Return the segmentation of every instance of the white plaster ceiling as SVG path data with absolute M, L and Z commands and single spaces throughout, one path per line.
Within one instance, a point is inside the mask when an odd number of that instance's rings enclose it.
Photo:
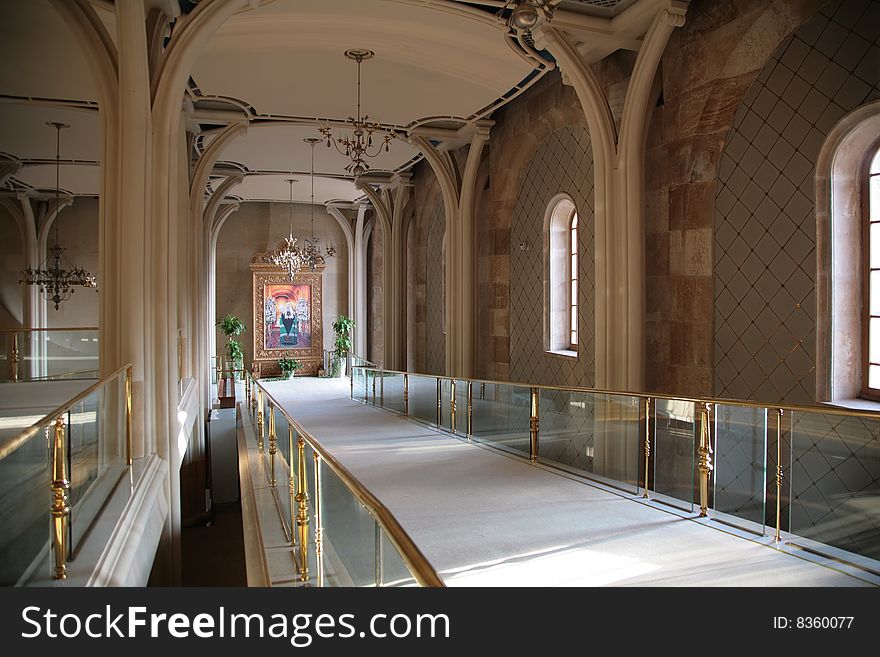
M 234 16 L 218 30 L 194 66 L 192 76 L 203 94 L 229 96 L 249 102 L 258 113 L 344 119 L 356 112 L 356 63 L 343 56 L 345 49 L 360 48 L 375 51 L 375 57 L 362 64 L 362 107 L 373 120 L 403 126 L 427 116 L 469 116 L 511 89 L 529 73 L 532 67 L 506 45 L 501 32 L 492 24 L 443 11 L 386 0 L 277 0 L 258 9 Z
M 262 200 L 287 201 L 289 197 L 289 186 L 286 181 L 292 177 L 298 181 L 293 186 L 293 202 L 310 203 L 310 179 L 308 174 L 292 176 L 288 174 L 277 175 L 248 175 L 243 182 L 232 190 L 230 194 L 249 200 Z M 363 195 L 349 180 L 316 176 L 314 185 L 315 203 L 321 204 L 335 200 L 352 201 Z M 211 186 L 216 187 L 216 181 Z
M 373 49 L 375 57 L 363 63 L 362 106 L 372 119 L 403 128 L 434 118 L 472 118 L 521 82 L 533 67 L 508 45 L 491 11 L 479 11 L 469 4 L 437 0 L 275 0 L 259 8 L 239 12 L 218 30 L 194 64 L 192 77 L 202 97 L 230 97 L 252 107 L 258 122 L 229 146 L 219 159 L 244 166 L 252 175 L 231 192 L 247 199 L 287 200 L 286 171 L 308 172 L 308 147 L 302 143 L 303 136 L 318 136 L 317 124 L 260 126 L 259 121 L 274 117 L 344 120 L 355 113 L 356 64 L 342 55 L 347 48 Z M 62 121 L 73 126 L 63 134 L 62 158 L 92 162 L 99 159 L 101 134 L 98 114 L 42 105 L 38 99 L 57 99 L 95 105 L 96 93 L 89 66 L 71 32 L 48 0 L 0 0 L 0 150 L 21 159 L 51 159 L 54 155 L 54 136 L 46 121 Z M 347 159 L 319 144 L 316 154 L 316 171 L 323 175 L 316 183 L 316 200 L 351 199 L 362 196 L 352 183 L 332 178 L 343 174 Z M 63 167 L 61 186 L 78 194 L 99 193 L 99 168 L 91 164 Z M 394 171 L 406 166 L 418 154 L 406 141 L 394 140 L 390 152 L 368 162 L 374 170 Z M 52 168 L 32 163 L 15 176 L 19 182 L 38 187 L 55 186 Z M 114 39 L 113 3 L 107 0 L 89 0 Z M 658 0 L 621 1 L 600 11 L 657 4 Z M 613 50 L 607 36 L 599 53 Z M 628 32 L 629 38 L 644 29 L 639 23 Z M 296 200 L 308 200 L 298 187 Z M 585 4 L 564 0 L 559 6 Z M 202 121 L 206 130 L 218 126 Z
M 0 94 L 42 98 L 61 98 L 71 100 L 97 100 L 95 87 L 87 61 L 70 30 L 48 0 L 0 0 L 0 90 Z
M 252 171 L 310 172 L 310 147 L 303 142 L 304 138 L 321 138 L 317 126 L 288 124 L 262 126 L 256 125 L 249 128 L 247 135 L 236 139 L 223 151 L 222 160 L 240 164 Z M 392 141 L 389 153 L 383 152 L 369 162 L 371 169 L 392 171 L 418 154 L 407 142 L 399 139 Z M 332 147 L 328 148 L 323 140 L 315 146 L 315 172 L 342 174 L 348 161 Z

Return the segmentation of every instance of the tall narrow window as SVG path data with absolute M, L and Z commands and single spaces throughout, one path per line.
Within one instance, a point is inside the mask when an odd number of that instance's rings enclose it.
M 863 396 L 880 399 L 880 144 L 874 143 L 873 154 L 869 154 L 864 171 L 863 206 L 865 232 L 863 239 L 865 271 L 863 281 L 864 294 L 863 299 L 863 315 L 864 319 L 863 340 Z
M 545 217 L 545 350 L 562 356 L 577 357 L 579 338 L 578 313 L 579 277 L 578 216 L 574 203 L 568 195 L 561 194 L 549 202 Z
M 578 240 L 577 236 L 578 226 L 578 217 L 576 212 L 573 212 L 571 217 L 569 234 L 570 234 L 569 248 L 570 284 L 569 321 L 570 331 L 570 349 L 576 352 L 578 341 L 578 325 L 577 321 L 578 315 Z

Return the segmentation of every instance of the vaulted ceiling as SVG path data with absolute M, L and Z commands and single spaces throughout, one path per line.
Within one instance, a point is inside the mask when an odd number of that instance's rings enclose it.
M 189 128 L 204 131 L 195 148 L 203 148 L 225 121 L 244 118 L 251 123 L 247 135 L 236 139 L 223 153 L 221 161 L 247 173 L 233 193 L 246 200 L 287 200 L 290 172 L 300 181 L 293 187 L 296 200 L 309 201 L 310 150 L 302 139 L 319 136 L 318 128 L 329 125 L 341 135 L 339 123 L 356 113 L 356 63 L 342 54 L 349 48 L 371 49 L 376 55 L 362 64 L 362 112 L 402 136 L 392 141 L 390 151 L 368 162 L 373 170 L 392 172 L 408 168 L 420 156 L 405 139 L 406 132 L 420 126 L 464 127 L 491 113 L 511 91 L 526 87 L 554 64 L 511 38 L 499 13 L 506 3 L 493 0 L 478 2 L 443 0 L 275 0 L 256 9 L 239 12 L 221 27 L 198 57 L 191 72 Z M 19 188 L 54 188 L 54 132 L 45 121 L 61 121 L 72 126 L 63 133 L 61 187 L 78 195 L 98 194 L 100 127 L 95 87 L 86 60 L 70 32 L 48 0 L 0 0 L 0 152 L 16 158 L 26 165 L 13 178 Z M 621 47 L 632 47 L 648 26 L 645 19 L 661 0 L 548 0 L 555 7 L 560 26 L 576 37 L 571 40 L 591 62 Z M 361 195 L 343 169 L 349 161 L 322 143 L 315 148 L 315 200 L 353 199 Z M 113 3 L 105 0 L 91 1 L 114 39 Z M 186 13 L 195 4 L 182 1 L 178 6 Z M 592 30 L 598 36 L 592 40 L 582 36 Z

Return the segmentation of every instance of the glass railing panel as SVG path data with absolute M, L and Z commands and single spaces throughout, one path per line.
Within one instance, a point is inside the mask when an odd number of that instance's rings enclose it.
M 430 376 L 409 374 L 409 415 L 425 423 L 436 426 L 437 420 L 437 378 Z
M 441 428 L 447 431 L 452 431 L 451 418 L 452 380 L 446 379 L 440 379 L 440 406 Z
M 382 407 L 402 415 L 404 407 L 403 395 L 404 391 L 404 374 L 389 372 L 383 372 L 381 376 L 380 401 Z
M 97 378 L 98 364 L 98 330 L 72 330 L 65 330 L 38 332 L 42 342 L 40 353 L 31 355 L 31 360 L 35 357 L 40 361 L 45 360 L 45 366 L 39 363 L 42 375 L 46 378 Z M 27 368 L 29 360 L 22 361 Z
M 715 408 L 714 502 L 712 507 L 718 512 L 729 516 L 732 522 L 763 535 L 766 521 L 767 409 L 718 404 Z
M 376 377 L 376 371 L 368 368 L 364 370 L 364 384 L 365 388 L 364 393 L 365 401 L 370 404 L 375 404 L 375 391 L 373 383 Z
M 644 438 L 643 404 L 638 397 L 598 394 L 576 391 L 541 389 L 539 393 L 539 457 L 542 462 L 550 462 L 564 469 L 593 476 L 630 492 L 638 492 L 640 468 L 639 460 Z
M 291 426 L 285 414 L 276 408 L 275 414 L 276 418 L 276 440 L 277 448 L 275 468 L 276 488 L 276 497 L 279 503 L 282 518 L 286 528 L 291 529 L 291 504 L 289 490 L 289 485 L 291 474 L 291 453 L 296 454 L 296 432 L 290 433 Z
M 362 374 L 361 368 L 352 366 L 349 373 L 351 378 L 351 395 L 352 399 L 362 399 L 361 386 L 359 381 Z
M 654 464 L 654 491 L 658 500 L 687 511 L 693 511 L 695 478 L 694 471 L 694 459 L 699 427 L 699 410 L 693 401 L 657 399 L 655 403 L 654 419 L 655 433 Z
M 127 465 L 127 456 L 125 414 L 126 393 L 125 388 L 125 372 L 118 375 L 74 405 L 67 414 L 67 431 L 69 464 L 71 520 L 70 542 L 74 553 L 80 545 L 87 531 L 117 484 Z
M 490 444 L 528 456 L 530 451 L 530 387 L 516 385 L 473 382 L 473 416 L 472 420 L 473 430 L 472 435 Z
M 49 522 L 51 469 L 50 464 L 50 453 L 51 441 L 54 435 L 51 425 L 42 426 L 22 445 L 0 462 L 0 495 L 3 503 L 0 507 L 0 585 L 11 586 L 29 578 L 36 569 L 45 567 L 50 539 L 50 526 Z
M 802 411 L 791 411 L 790 533 L 874 560 L 880 559 L 880 451 L 880 420 L 866 417 L 845 416 Z
M 379 557 L 380 561 L 379 578 L 379 586 L 387 587 L 418 586 L 417 582 L 410 572 L 405 562 L 382 528 L 378 526 L 379 536 Z
M 461 434 L 466 434 L 468 430 L 467 417 L 468 419 L 468 382 L 460 379 L 456 384 L 456 424 L 455 431 Z
M 81 329 L 73 328 L 56 330 L 25 330 L 0 332 L 2 337 L 0 359 L 0 381 L 27 381 L 61 379 L 98 379 L 98 329 Z
M 377 577 L 377 536 L 375 520 L 326 463 L 322 459 L 320 463 L 321 497 L 323 585 L 328 586 L 375 586 Z

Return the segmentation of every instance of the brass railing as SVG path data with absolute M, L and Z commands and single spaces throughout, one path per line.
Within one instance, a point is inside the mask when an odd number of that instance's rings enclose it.
M 7 366 L 0 369 L 0 381 L 25 381 L 46 380 L 60 378 L 97 378 L 98 366 L 98 357 L 97 348 L 86 350 L 77 349 L 83 341 L 93 345 L 98 342 L 98 327 L 74 327 L 72 328 L 30 328 L 0 329 L 0 338 L 4 342 L 0 347 L 0 359 L 5 358 Z M 50 344 L 59 349 L 65 349 L 82 354 L 76 358 L 80 361 L 92 361 L 95 366 L 85 369 L 71 369 L 64 367 L 65 359 L 60 356 L 48 354 Z M 61 344 L 66 333 L 68 338 L 66 345 Z M 49 336 L 61 336 L 51 340 Z
M 32 572 L 48 539 L 53 564 L 52 577 L 58 580 L 67 578 L 67 563 L 74 553 L 71 518 L 76 516 L 77 536 L 84 536 L 121 476 L 132 463 L 131 428 L 131 365 L 126 365 L 81 392 L 17 435 L 0 443 L 0 465 L 6 510 L 3 523 L 10 523 L 0 533 L 4 537 L 0 549 L 4 584 L 14 584 Z M 51 494 L 51 506 L 40 513 L 40 486 L 47 486 Z M 46 511 L 51 521 L 50 537 L 45 536 Z
M 516 383 L 409 373 L 355 364 L 351 373 L 351 398 L 377 406 L 469 440 L 475 440 L 535 462 L 571 472 L 647 499 L 763 536 L 769 527 L 776 544 L 794 545 L 880 573 L 880 515 L 866 506 L 880 504 L 880 413 L 836 407 L 789 404 L 760 404 L 744 400 L 698 398 L 560 386 L 536 386 Z M 825 472 L 809 473 L 801 461 L 821 457 L 839 465 L 858 468 L 859 480 L 835 482 L 836 490 L 814 484 Z M 841 528 L 841 516 L 857 522 L 850 533 Z M 825 513 L 829 521 L 814 520 Z
M 349 512 L 361 509 L 368 514 L 375 526 L 374 573 L 381 574 L 365 584 L 379 586 L 390 583 L 380 575 L 387 570 L 384 565 L 392 556 L 383 550 L 382 536 L 386 537 L 408 573 L 406 577 L 395 579 L 396 583 L 407 583 L 407 578 L 422 586 L 445 586 L 439 576 L 416 545 L 385 506 L 311 434 L 294 419 L 265 387 L 265 382 L 247 373 L 245 379 L 245 411 L 253 423 L 258 451 L 267 471 L 267 476 L 286 533 L 295 552 L 299 581 L 305 584 L 331 585 L 325 578 L 324 561 L 327 557 L 328 541 L 337 555 L 346 547 L 342 524 L 331 522 L 326 526 L 324 508 L 328 502 L 340 503 L 338 499 L 324 500 L 330 480 L 338 480 L 336 498 L 346 490 L 354 505 L 349 504 Z M 279 494 L 278 467 L 287 482 L 287 494 Z M 286 425 L 287 435 L 279 439 L 276 418 Z M 313 558 L 315 573 L 309 568 Z M 314 556 L 310 555 L 310 544 L 314 550 Z M 352 575 L 353 583 L 358 584 L 358 580 Z

